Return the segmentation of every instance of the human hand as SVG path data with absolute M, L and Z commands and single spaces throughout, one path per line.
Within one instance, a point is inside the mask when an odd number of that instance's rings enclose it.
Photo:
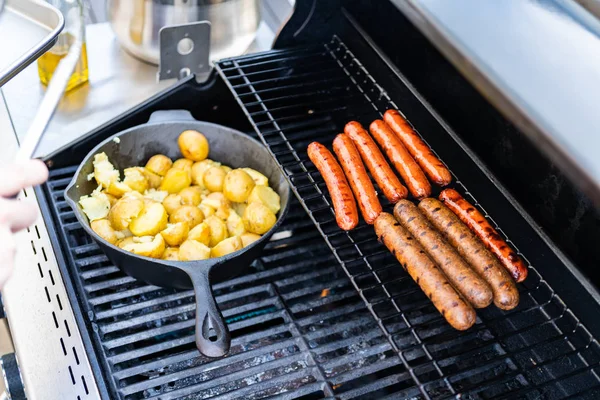
M 21 201 L 12 198 L 24 188 L 40 184 L 46 181 L 48 177 L 48 171 L 46 166 L 41 160 L 30 160 L 21 163 L 0 167 L 0 290 L 12 274 L 16 245 L 13 234 L 31 225 L 37 217 L 37 206 L 29 201 Z

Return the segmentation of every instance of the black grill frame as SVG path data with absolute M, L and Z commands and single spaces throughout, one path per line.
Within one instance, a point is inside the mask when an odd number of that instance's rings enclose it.
M 345 264 L 336 241 L 327 199 L 323 201 L 324 185 L 320 181 L 315 199 L 322 201 L 321 215 L 314 213 L 310 203 L 302 201 L 314 221 L 322 222 L 318 227 L 359 293 L 398 357 L 397 361 L 403 368 L 399 382 L 391 382 L 392 374 L 382 385 L 400 385 L 409 379 L 410 384 L 389 395 L 391 399 L 401 395 L 423 398 L 447 398 L 461 394 L 463 398 L 529 398 L 594 397 L 598 395 L 598 377 L 599 347 L 595 338 L 600 337 L 600 322 L 593 317 L 598 314 L 597 302 L 583 288 L 581 278 L 553 246 L 531 225 L 530 220 L 512 201 L 481 163 L 435 113 L 399 72 L 390 68 L 372 45 L 345 31 L 344 41 L 373 75 L 365 74 L 371 83 L 377 82 L 372 93 L 387 94 L 460 178 L 458 190 L 484 204 L 487 212 L 501 222 L 503 230 L 537 268 L 520 288 L 524 300 L 519 308 L 507 314 L 492 309 L 479 312 L 480 318 L 476 327 L 465 333 L 457 333 L 448 328 L 411 281 L 397 268 L 376 268 L 378 276 L 356 264 Z M 46 161 L 54 165 L 53 176 L 63 173 L 56 168 L 71 168 L 96 143 L 111 134 L 136 124 L 145 122 L 150 112 L 159 109 L 189 108 L 199 119 L 219 118 L 213 121 L 247 130 L 237 116 L 236 101 L 246 110 L 243 102 L 233 98 L 220 78 L 213 75 L 207 85 L 220 89 L 209 94 L 189 80 L 159 95 L 62 150 L 48 157 Z M 48 184 L 36 190 L 81 333 L 101 391 L 104 398 L 116 398 L 115 381 L 103 356 L 102 344 L 96 340 L 94 323 L 82 286 L 76 282 L 79 272 L 68 260 L 71 249 L 62 234 L 61 213 L 55 207 L 57 198 Z M 276 51 L 234 59 L 238 62 L 251 64 L 254 60 L 293 56 L 302 64 L 304 54 L 326 51 L 322 44 L 307 47 Z M 349 118 L 341 97 L 329 100 L 338 105 L 337 119 L 329 120 L 330 125 L 320 125 L 317 133 L 326 143 Z M 202 105 L 189 103 L 189 90 L 204 96 L 217 94 L 220 108 L 232 107 L 234 117 L 227 112 L 217 115 L 204 112 L 213 105 L 202 99 Z M 370 106 L 350 116 L 364 123 L 391 101 L 384 96 L 376 98 L 377 107 Z M 248 111 L 247 118 L 277 159 L 281 155 Z M 362 225 L 357 232 L 371 242 L 372 231 Z M 337 395 L 334 381 L 323 393 Z M 379 244 L 373 255 L 378 257 L 387 254 Z M 310 178 L 319 182 L 313 167 Z M 296 189 L 296 194 L 304 201 L 307 197 Z M 311 104 L 322 104 L 326 98 L 322 97 Z M 306 156 L 299 152 L 301 162 L 306 163 Z M 328 215 L 329 221 L 320 220 L 322 215 Z M 550 337 L 544 336 L 553 331 L 556 335 Z M 543 279 L 536 272 L 543 270 Z M 414 318 L 424 319 L 412 324 Z M 295 159 L 291 166 L 300 164 Z M 562 373 L 555 379 L 551 376 Z
M 384 248 L 376 243 L 374 232 L 363 221 L 354 231 L 344 232 L 337 228 L 328 194 L 322 179 L 306 155 L 306 147 L 310 141 L 317 140 L 328 146 L 347 120 L 354 119 L 367 125 L 389 108 L 414 112 L 409 119 L 424 131 L 421 136 L 431 144 L 434 151 L 441 148 L 436 143 L 444 139 L 440 135 L 454 139 L 453 149 L 441 153 L 452 153 L 461 157 L 440 156 L 454 171 L 454 187 L 481 211 L 531 267 L 527 281 L 519 285 L 522 301 L 517 309 L 504 313 L 492 309 L 478 310 L 478 323 L 472 330 L 483 331 L 505 322 L 511 327 L 497 338 L 499 342 L 514 336 L 525 337 L 528 331 L 537 329 L 536 323 L 524 329 L 511 324 L 527 313 L 539 310 L 547 317 L 546 323 L 559 327 L 569 315 L 568 325 L 557 328 L 563 335 L 562 329 L 574 332 L 580 329 L 583 341 L 576 354 L 592 349 L 591 364 L 582 369 L 588 371 L 597 388 L 600 382 L 596 373 L 600 351 L 597 340 L 582 324 L 527 258 L 541 243 L 516 246 L 526 241 L 512 240 L 490 215 L 495 215 L 504 227 L 517 219 L 517 225 L 529 224 L 507 201 L 494 211 L 487 212 L 473 194 L 492 188 L 496 206 L 505 196 L 503 190 L 485 174 L 485 169 L 460 142 L 457 136 L 435 116 L 434 111 L 419 103 L 420 98 L 400 75 L 398 80 L 405 85 L 403 96 L 397 103 L 367 70 L 361 61 L 367 58 L 363 47 L 360 61 L 337 35 L 330 42 L 323 45 L 222 60 L 217 65 L 218 72 L 228 85 L 259 136 L 283 169 L 292 185 L 292 189 L 323 236 L 328 245 L 384 331 L 424 398 L 437 397 L 440 390 L 451 396 L 462 392 L 445 373 L 418 332 L 423 327 L 418 323 L 413 325 L 406 316 L 414 305 L 403 301 L 399 293 L 391 293 L 386 286 L 389 282 L 410 280 Z M 395 336 L 403 334 L 387 329 L 386 320 L 400 318 L 417 343 L 407 348 Z M 336 87 L 338 80 L 328 87 L 328 68 L 338 63 L 337 79 L 345 73 L 347 97 L 344 88 Z M 426 361 L 413 369 L 405 354 L 419 348 Z M 439 375 L 423 382 L 415 371 L 427 364 Z M 510 396 L 529 395 L 544 387 L 529 383 Z M 465 157 L 479 171 L 466 174 L 458 172 L 454 165 L 466 163 Z M 383 279 L 378 275 L 383 269 L 378 264 L 385 261 L 387 267 L 396 265 L 397 272 Z M 508 360 L 539 345 L 535 342 L 515 352 L 507 350 L 504 357 Z M 421 106 L 429 116 L 429 121 L 415 122 L 416 110 Z M 378 307 L 395 309 L 395 313 L 383 317 L 378 314 Z M 379 65 L 374 70 L 380 76 L 388 71 L 379 59 Z M 357 96 L 367 99 L 359 107 L 351 103 Z M 546 308 L 555 301 L 561 306 L 549 314 Z M 555 257 L 561 269 L 568 270 L 567 264 Z M 556 257 L 556 250 L 545 243 L 547 251 Z M 488 205 L 489 194 L 477 197 Z M 429 302 L 425 298 L 418 307 L 427 308 Z M 380 196 L 385 209 L 391 208 L 384 198 Z M 313 85 L 317 86 L 313 93 L 305 88 Z M 517 372 L 514 377 L 523 377 L 526 372 Z M 458 340 L 463 334 L 455 332 L 453 336 Z M 438 314 L 437 322 L 444 324 L 443 319 Z M 518 247 L 530 249 L 523 254 Z M 310 61 L 309 73 L 303 72 Z M 322 121 L 314 115 L 326 115 Z M 349 40 L 359 48 L 361 43 Z M 539 368 L 532 358 L 533 368 Z M 477 393 L 484 391 L 479 386 Z M 571 341 L 566 334 L 565 341 Z

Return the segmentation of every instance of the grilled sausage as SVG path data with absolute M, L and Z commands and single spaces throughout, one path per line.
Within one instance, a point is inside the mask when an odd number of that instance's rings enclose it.
M 410 233 L 416 239 L 429 255 L 440 267 L 456 290 L 476 308 L 485 308 L 492 302 L 493 296 L 492 291 L 488 284 L 475 272 L 469 266 L 446 241 L 438 231 L 432 227 L 427 219 L 411 201 L 401 200 L 394 208 L 394 216 Z
M 410 192 L 415 198 L 419 199 L 430 196 L 431 192 L 431 186 L 424 173 L 402 143 L 383 120 L 375 120 L 369 128 L 372 135 L 380 146 L 384 151 L 406 184 Z
M 476 236 L 461 222 L 457 216 L 438 200 L 433 198 L 426 198 L 419 203 L 418 207 L 435 227 L 440 231 L 447 240 L 457 251 L 491 287 L 494 297 L 494 303 L 499 309 L 509 310 L 517 306 L 519 301 L 519 293 L 512 279 L 493 254 L 489 252 Z
M 355 146 L 350 138 L 344 134 L 338 134 L 333 142 L 333 149 L 341 165 L 353 191 L 364 219 L 368 224 L 372 224 L 381 212 L 382 208 L 373 185 L 366 171 L 365 167 Z
M 442 186 L 448 185 L 452 181 L 452 176 L 450 172 L 440 160 L 436 157 L 428 146 L 423 141 L 406 120 L 402 117 L 398 111 L 394 110 L 387 110 L 384 115 L 384 120 L 399 138 L 432 182 Z
M 312 142 L 308 147 L 307 151 L 309 157 L 321 174 L 325 182 L 331 197 L 335 213 L 336 221 L 340 228 L 347 231 L 353 229 L 358 223 L 358 213 L 354 197 L 342 170 L 331 152 L 324 146 L 317 142 Z
M 344 131 L 351 139 L 357 148 L 365 164 L 378 185 L 381 189 L 386 197 L 391 203 L 395 203 L 401 199 L 406 197 L 408 193 L 407 189 L 400 182 L 385 159 L 379 148 L 360 123 L 352 121 L 345 125 Z
M 400 225 L 391 214 L 382 212 L 375 222 L 375 231 L 378 238 L 393 254 L 415 282 L 419 285 L 421 289 L 430 299 L 435 307 L 454 328 L 460 330 L 465 330 L 469 328 L 475 323 L 476 317 L 474 309 L 457 293 L 438 266 L 429 258 L 421 246 L 414 239 L 407 230 Z
M 516 282 L 521 282 L 526 279 L 528 272 L 527 267 L 523 261 L 517 254 L 501 237 L 498 232 L 494 229 L 483 215 L 457 192 L 453 189 L 445 189 L 439 194 L 439 199 L 467 225 L 483 242 L 486 246 L 499 260 Z

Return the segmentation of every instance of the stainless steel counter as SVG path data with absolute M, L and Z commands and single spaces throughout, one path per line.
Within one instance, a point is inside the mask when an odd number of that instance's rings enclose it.
M 87 42 L 90 77 L 89 83 L 69 93 L 63 98 L 53 119 L 46 132 L 37 152 L 37 156 L 42 156 L 72 141 L 83 134 L 115 117 L 162 90 L 174 84 L 175 80 L 156 82 L 157 67 L 140 61 L 121 49 L 108 23 L 87 26 Z M 35 62 L 3 87 L 7 105 L 16 132 L 19 138 L 26 132 L 32 117 L 35 113 L 46 89 L 40 84 Z M 269 50 L 275 35 L 266 24 L 261 23 L 257 35 L 248 52 L 255 52 Z

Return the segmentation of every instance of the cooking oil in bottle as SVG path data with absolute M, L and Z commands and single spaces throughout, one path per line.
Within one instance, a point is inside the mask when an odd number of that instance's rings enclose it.
M 56 45 L 38 59 L 37 63 L 40 80 L 44 85 L 48 85 L 59 63 L 68 53 L 69 47 L 75 40 L 74 36 L 69 33 L 60 35 Z M 73 73 L 69 79 L 66 89 L 68 91 L 88 81 L 89 77 L 89 73 L 86 46 L 85 41 L 82 46 L 82 50 L 80 58 Z M 60 44 L 61 40 L 64 44 Z
M 65 19 L 65 26 L 64 31 L 60 34 L 56 43 L 51 49 L 39 58 L 37 62 L 40 81 L 45 85 L 48 85 L 60 61 L 67 56 L 70 46 L 75 42 L 75 35 L 84 34 L 81 55 L 73 73 L 70 78 L 66 88 L 66 92 L 88 81 L 89 74 L 86 43 L 84 30 L 78 30 L 80 24 L 84 24 L 82 0 L 46 0 L 47 2 L 56 7 L 61 11 Z

